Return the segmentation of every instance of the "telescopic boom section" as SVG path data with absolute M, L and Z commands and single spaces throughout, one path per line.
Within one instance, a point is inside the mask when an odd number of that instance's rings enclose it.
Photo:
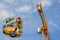
M 47 25 L 43 12 L 41 3 L 40 2 L 37 6 L 39 14 L 41 18 L 43 26 L 46 27 Z
M 49 34 L 48 31 L 48 27 L 44 16 L 41 3 L 38 3 L 37 5 L 38 11 L 42 21 L 44 34 L 45 34 L 46 40 L 50 40 Z

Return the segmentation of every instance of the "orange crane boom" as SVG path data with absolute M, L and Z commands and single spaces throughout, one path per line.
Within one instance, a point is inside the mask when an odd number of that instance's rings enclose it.
M 50 36 L 49 36 L 47 23 L 43 13 L 42 6 L 42 4 L 40 3 L 37 4 L 38 11 L 42 21 L 43 26 L 42 29 L 44 35 L 46 40 L 50 40 Z M 43 38 L 43 40 L 44 40 L 44 39 Z

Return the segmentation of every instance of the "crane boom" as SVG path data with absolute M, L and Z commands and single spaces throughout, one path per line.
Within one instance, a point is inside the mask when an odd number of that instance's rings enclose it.
M 46 40 L 50 40 L 49 33 L 48 32 L 48 28 L 46 20 L 44 16 L 41 3 L 38 3 L 37 5 L 38 11 L 42 21 L 43 27 L 43 31 L 46 38 Z

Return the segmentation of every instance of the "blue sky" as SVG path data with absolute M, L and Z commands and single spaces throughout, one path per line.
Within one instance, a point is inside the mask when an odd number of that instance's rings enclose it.
M 59 24 L 60 20 L 60 0 L 0 0 L 0 40 L 41 40 L 42 39 L 42 35 L 37 34 L 37 27 L 41 25 L 42 24 L 41 19 L 38 13 L 36 5 L 38 2 L 42 2 L 43 11 L 47 21 L 49 30 L 50 38 L 52 40 L 60 40 L 60 22 Z M 3 34 L 2 31 L 3 33 L 3 22 L 5 18 L 9 18 L 7 17 L 21 17 L 23 22 L 23 32 L 21 37 L 12 38 Z

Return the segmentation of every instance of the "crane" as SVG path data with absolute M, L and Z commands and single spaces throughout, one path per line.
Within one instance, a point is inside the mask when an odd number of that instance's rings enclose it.
M 50 36 L 49 36 L 47 23 L 43 13 L 42 7 L 42 3 L 38 3 L 37 6 L 38 11 L 42 21 L 42 26 L 40 27 L 38 27 L 38 34 L 42 34 L 42 38 L 43 36 L 42 40 L 50 40 Z

